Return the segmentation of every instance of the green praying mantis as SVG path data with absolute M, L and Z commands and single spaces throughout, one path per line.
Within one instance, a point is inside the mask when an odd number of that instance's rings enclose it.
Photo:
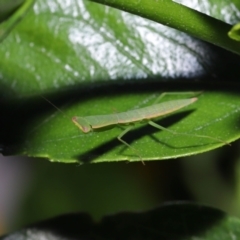
M 207 138 L 221 142 L 225 144 L 229 144 L 221 140 L 210 136 L 193 134 L 181 133 L 176 132 L 163 127 L 153 121 L 153 120 L 167 115 L 175 112 L 197 101 L 199 99 L 195 97 L 187 99 L 181 99 L 158 103 L 164 96 L 172 94 L 180 94 L 178 93 L 163 93 L 157 99 L 153 105 L 141 108 L 113 114 L 103 115 L 88 116 L 82 117 L 74 116 L 72 119 L 73 123 L 84 133 L 88 133 L 92 131 L 105 131 L 115 127 L 119 125 L 122 126 L 127 126 L 127 128 L 120 133 L 117 139 L 126 146 L 132 149 L 139 157 L 142 161 L 142 158 L 136 149 L 123 140 L 123 136 L 133 129 L 136 123 L 147 123 L 152 126 L 160 130 L 168 131 L 173 134 L 177 134 Z
M 199 99 L 195 97 L 174 100 L 158 103 L 164 96 L 172 94 L 186 94 L 186 92 L 182 93 L 164 93 L 159 96 L 153 105 L 141 108 L 118 113 L 109 114 L 105 115 L 85 116 L 86 117 L 78 116 L 74 116 L 72 119 L 73 123 L 84 133 L 86 134 L 93 131 L 106 131 L 117 126 L 128 126 L 118 135 L 117 139 L 126 146 L 134 151 L 138 157 L 142 160 L 141 156 L 135 148 L 122 139 L 127 133 L 133 129 L 136 123 L 147 123 L 152 126 L 160 130 L 167 131 L 172 134 L 178 134 L 199 137 L 204 138 L 208 138 L 225 144 L 229 144 L 219 139 L 209 136 L 203 135 L 180 133 L 170 130 L 161 126 L 153 121 L 153 120 L 167 115 L 175 112 L 197 101 Z

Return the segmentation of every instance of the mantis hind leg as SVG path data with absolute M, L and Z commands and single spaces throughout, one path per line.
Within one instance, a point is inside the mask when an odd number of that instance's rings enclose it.
M 185 133 L 181 133 L 171 130 L 168 129 L 152 121 L 148 121 L 149 124 L 154 127 L 160 130 L 162 130 L 170 132 L 172 134 L 182 135 L 189 136 L 193 136 L 202 138 L 206 138 L 214 140 L 218 142 L 220 142 L 226 145 L 230 145 L 230 144 L 220 139 L 209 136 L 204 135 L 192 134 Z
M 123 131 L 122 132 L 117 138 L 118 138 L 118 140 L 126 146 L 133 150 L 140 159 L 143 163 L 142 158 L 136 149 L 129 144 L 121 138 L 135 127 L 133 126 L 135 125 L 132 125 L 128 127 Z
M 202 93 L 201 91 L 197 92 L 191 92 L 187 91 L 189 92 L 165 92 L 160 94 L 154 102 L 153 105 L 158 103 L 162 100 L 161 99 L 168 95 L 185 95 L 189 94 L 191 97 L 191 95 L 196 96 Z

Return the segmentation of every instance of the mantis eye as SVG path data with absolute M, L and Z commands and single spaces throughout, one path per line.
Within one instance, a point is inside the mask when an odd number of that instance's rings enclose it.
M 72 120 L 73 122 L 82 132 L 87 133 L 91 131 L 92 129 L 90 125 L 84 118 L 80 117 L 73 117 Z
M 85 133 L 87 133 L 91 131 L 91 129 L 90 125 L 86 126 L 82 126 L 82 129 L 81 130 Z

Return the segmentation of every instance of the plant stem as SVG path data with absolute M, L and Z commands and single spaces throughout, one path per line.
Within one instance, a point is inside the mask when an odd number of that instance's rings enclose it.
M 23 4 L 20 6 L 13 12 L 11 16 L 10 16 L 4 21 L 0 24 L 0 42 L 7 36 L 14 27 L 24 16 L 27 12 L 32 6 L 34 4 L 35 0 L 25 0 Z
M 226 49 L 235 53 L 240 54 L 240 44 L 233 40 L 228 37 L 228 33 L 232 26 L 224 22 L 192 9 L 185 6 L 177 3 L 170 0 L 89 0 L 91 1 L 103 4 L 140 16 L 162 24 L 176 29 L 191 35 L 195 37 L 208 42 Z

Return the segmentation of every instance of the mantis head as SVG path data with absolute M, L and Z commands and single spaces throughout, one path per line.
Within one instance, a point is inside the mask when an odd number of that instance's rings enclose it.
M 73 117 L 72 120 L 73 122 L 82 132 L 87 133 L 91 131 L 92 129 L 91 125 L 87 122 L 85 118 L 81 117 Z

